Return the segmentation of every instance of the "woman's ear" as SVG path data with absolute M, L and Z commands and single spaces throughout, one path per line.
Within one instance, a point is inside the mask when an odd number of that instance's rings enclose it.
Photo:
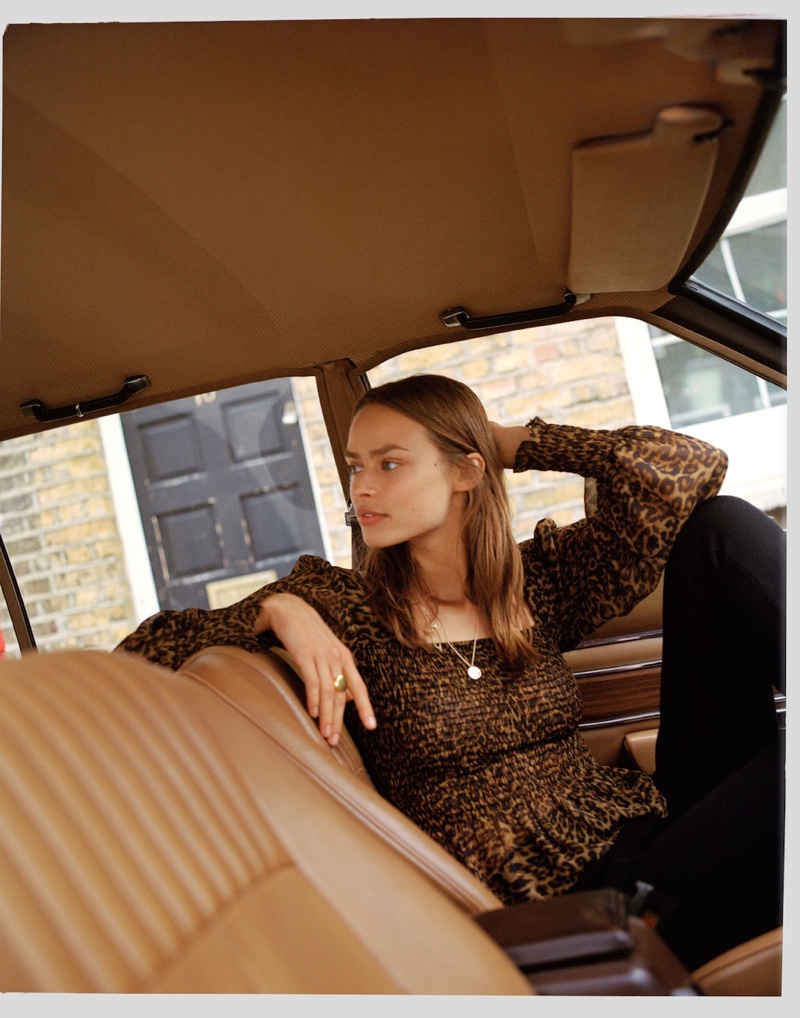
M 455 488 L 456 491 L 466 491 L 471 490 L 478 486 L 482 479 L 486 469 L 486 464 L 484 458 L 478 453 L 471 453 L 465 456 L 460 467 Z

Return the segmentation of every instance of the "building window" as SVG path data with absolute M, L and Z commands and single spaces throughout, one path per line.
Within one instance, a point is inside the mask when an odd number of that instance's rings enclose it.
M 713 355 L 664 333 L 651 330 L 652 344 L 672 427 L 678 429 L 708 421 L 778 406 L 786 402 L 786 391 Z

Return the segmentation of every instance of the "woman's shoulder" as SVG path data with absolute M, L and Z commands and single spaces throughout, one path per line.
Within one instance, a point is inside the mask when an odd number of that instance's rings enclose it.
M 315 580 L 329 586 L 334 586 L 339 589 L 363 593 L 365 588 L 361 575 L 351 568 L 337 565 L 320 556 L 305 553 L 298 558 L 289 576 L 301 580 Z

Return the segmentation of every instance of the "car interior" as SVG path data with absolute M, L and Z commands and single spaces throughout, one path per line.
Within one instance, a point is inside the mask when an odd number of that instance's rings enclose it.
M 0 349 L 0 989 L 5 993 L 379 994 L 525 996 L 782 996 L 782 928 L 688 973 L 659 938 L 656 926 L 609 893 L 508 906 L 377 792 L 350 737 L 331 749 L 306 711 L 302 682 L 288 654 L 210 646 L 173 672 L 112 649 L 148 615 L 165 608 L 219 607 L 286 573 L 304 551 L 358 565 L 359 527 L 346 524 L 348 482 L 344 451 L 352 410 L 363 391 L 389 377 L 436 369 L 472 383 L 499 421 L 521 423 L 535 414 L 592 427 L 661 422 L 732 446 L 729 484 L 785 524 L 786 348 L 785 214 L 786 21 L 771 17 L 394 18 L 7 24 L 3 39 Z M 653 770 L 659 719 L 661 589 L 566 654 L 583 695 L 582 735 L 600 763 Z M 566 523 L 591 510 L 592 485 L 546 478 L 513 489 L 520 536 L 546 514 Z

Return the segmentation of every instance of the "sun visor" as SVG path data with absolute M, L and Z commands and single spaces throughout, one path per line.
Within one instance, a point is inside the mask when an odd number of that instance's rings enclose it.
M 718 154 L 718 135 L 724 120 L 716 109 L 699 106 L 675 106 L 661 110 L 650 133 L 590 140 L 572 152 L 572 198 L 571 237 L 568 286 L 575 293 L 598 293 L 653 290 L 668 284 L 683 262 L 709 188 Z

